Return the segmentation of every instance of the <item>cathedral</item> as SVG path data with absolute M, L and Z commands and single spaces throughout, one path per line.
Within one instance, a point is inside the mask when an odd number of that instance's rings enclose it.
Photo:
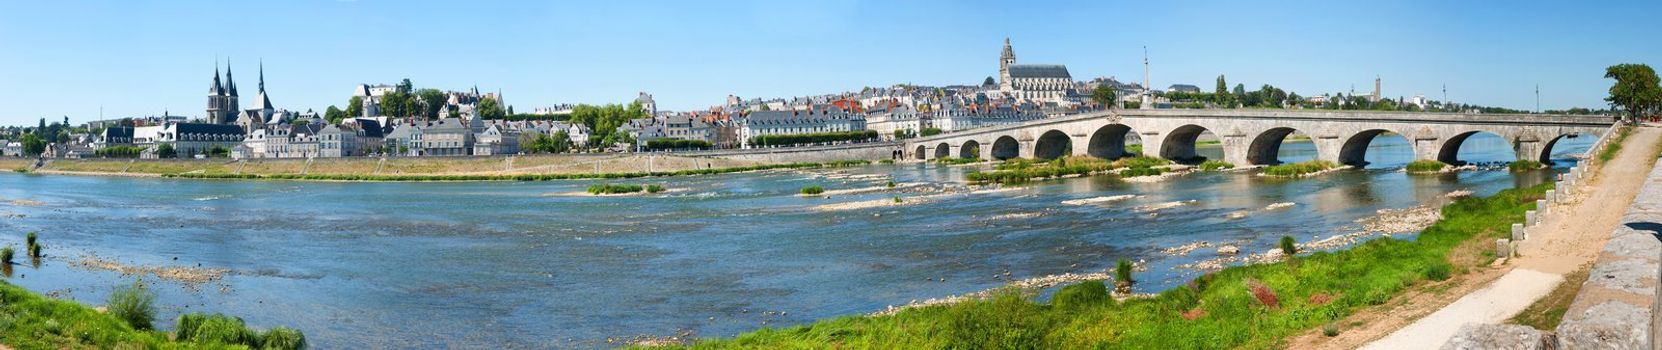
M 204 118 L 206 123 L 215 124 L 232 124 L 240 110 L 237 89 L 231 74 L 231 69 L 228 62 L 225 72 L 225 80 L 223 84 L 220 78 L 220 73 L 216 63 L 215 72 L 210 90 L 207 109 Z
M 220 77 L 220 72 L 216 64 L 215 73 L 208 97 L 208 105 L 204 119 L 205 123 L 213 124 L 238 125 L 248 132 L 261 128 L 268 123 L 274 124 L 280 122 L 283 116 L 275 110 L 266 94 L 263 73 L 263 62 L 260 67 L 258 90 L 253 106 L 245 110 L 240 107 L 238 91 L 234 80 L 229 62 L 228 61 L 224 73 L 224 81 Z
M 1056 65 L 1016 64 L 1016 58 L 1008 38 L 1006 37 L 1000 59 L 1000 77 L 999 84 L 1000 90 L 1018 98 L 1059 103 L 1064 102 L 1073 86 L 1073 82 L 1067 68 L 1063 65 Z

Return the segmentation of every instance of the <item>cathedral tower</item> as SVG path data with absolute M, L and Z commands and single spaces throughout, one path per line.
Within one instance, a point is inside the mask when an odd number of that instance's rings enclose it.
M 1016 58 L 1012 48 L 1008 37 L 1006 36 L 1000 59 L 1000 78 L 999 82 L 1001 90 L 1011 90 L 1012 87 L 1009 66 L 1016 64 Z

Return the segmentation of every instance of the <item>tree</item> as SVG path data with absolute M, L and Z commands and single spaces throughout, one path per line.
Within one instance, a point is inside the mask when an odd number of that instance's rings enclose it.
M 481 117 L 487 120 L 498 119 L 503 119 L 506 114 L 499 102 L 495 98 L 487 97 L 479 99 L 477 112 L 479 117 Z
M 1609 96 L 1604 100 L 1610 102 L 1613 107 L 1619 107 L 1627 111 L 1630 122 L 1636 122 L 1648 113 L 1653 113 L 1654 109 L 1662 107 L 1662 86 L 1655 71 L 1646 64 L 1619 64 L 1608 67 L 1604 77 L 1616 80 L 1609 90 Z
M 349 102 L 346 110 L 346 114 L 353 117 L 363 116 L 363 98 L 360 96 L 354 96 L 349 99 Z
M 448 96 L 440 90 L 428 88 L 416 91 L 415 95 L 420 99 L 422 107 L 421 114 L 427 118 L 434 119 L 438 118 L 438 112 L 443 108 L 448 105 Z
M 175 148 L 172 144 L 162 144 L 157 147 L 157 154 L 159 158 L 173 158 L 177 157 L 177 152 Z
M 23 135 L 21 142 L 23 146 L 23 154 L 27 156 L 37 156 L 44 152 L 46 144 L 47 142 L 34 133 L 33 133 Z
M 326 109 L 325 118 L 330 124 L 338 124 L 348 117 L 348 113 L 342 110 L 335 106 L 331 105 Z
M 1220 74 L 1216 80 L 1216 85 L 1214 95 L 1215 102 L 1224 107 L 1232 107 L 1233 103 L 1229 93 L 1228 86 L 1226 82 L 1225 76 Z
M 983 86 L 991 86 L 996 85 L 996 81 L 993 77 L 989 76 L 988 75 L 983 82 Z
M 1097 88 L 1093 91 L 1091 96 L 1092 100 L 1101 105 L 1106 106 L 1113 106 L 1117 98 L 1115 89 L 1107 84 L 1105 83 L 1097 86 Z
M 407 116 L 405 108 L 406 104 L 405 100 L 410 99 L 407 93 L 392 91 L 383 95 L 379 103 L 380 114 L 389 116 L 402 117 Z
M 397 92 L 408 94 L 414 90 L 411 81 L 407 78 L 403 78 L 401 82 L 396 85 L 395 90 Z

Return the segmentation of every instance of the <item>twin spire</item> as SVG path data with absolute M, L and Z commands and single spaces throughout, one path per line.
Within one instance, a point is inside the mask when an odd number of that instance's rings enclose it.
M 219 63 L 216 59 L 213 85 L 210 89 L 210 93 L 216 95 L 222 95 L 237 96 L 238 94 L 229 58 L 227 58 L 223 83 L 220 77 Z M 264 92 L 263 61 L 262 59 L 259 65 L 259 79 L 258 88 L 260 92 Z

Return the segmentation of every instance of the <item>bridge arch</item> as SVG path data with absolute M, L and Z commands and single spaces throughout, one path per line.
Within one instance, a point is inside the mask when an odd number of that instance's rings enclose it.
M 971 159 L 980 158 L 980 145 L 978 141 L 972 140 L 966 140 L 960 147 L 958 158 Z
M 950 158 L 952 155 L 952 146 L 945 142 L 937 144 L 933 155 L 933 159 L 937 159 Z
M 1492 135 L 1505 141 L 1511 143 L 1511 141 L 1497 133 L 1484 130 L 1474 130 L 1462 132 L 1446 139 L 1438 149 L 1438 153 L 1437 160 L 1443 163 L 1457 165 L 1466 163 L 1458 158 L 1460 150 L 1467 140 L 1476 135 L 1481 134 L 1485 134 Z
M 1049 130 L 1042 134 L 1035 142 L 1034 157 L 1037 159 L 1053 159 L 1072 154 L 1073 147 L 1071 138 L 1064 132 L 1057 130 Z
M 1419 154 L 1413 151 L 1414 144 L 1403 135 L 1394 131 L 1387 129 L 1369 129 L 1351 135 L 1345 139 L 1341 145 L 1338 155 L 1338 163 L 1345 165 L 1349 165 L 1360 167 L 1367 165 L 1366 156 L 1369 148 L 1374 140 L 1381 135 L 1388 133 L 1396 134 L 1398 138 L 1402 138 L 1404 142 L 1410 149 L 1410 155 Z
M 1541 149 L 1536 161 L 1546 165 L 1551 166 L 1552 156 L 1555 147 L 1560 141 L 1568 138 L 1596 136 L 1581 134 L 1579 133 L 1569 132 L 1560 134 L 1547 141 Z
M 1132 130 L 1129 126 L 1122 124 L 1110 124 L 1101 127 L 1091 134 L 1088 142 L 1087 151 L 1089 155 L 1110 160 L 1120 158 L 1129 155 L 1126 151 L 1126 141 L 1127 136 Z
M 1159 152 L 1160 157 L 1177 162 L 1190 163 L 1205 161 L 1204 157 L 1199 156 L 1196 151 L 1197 141 L 1201 134 L 1211 132 L 1207 128 L 1193 124 L 1187 124 L 1178 127 L 1167 133 L 1162 143 Z
M 1253 165 L 1271 165 L 1280 164 L 1279 153 L 1282 145 L 1287 137 L 1295 133 L 1310 135 L 1291 127 L 1275 127 L 1264 131 L 1255 136 L 1249 144 L 1246 155 L 1247 162 Z
M 998 138 L 992 144 L 991 154 L 994 160 L 1004 160 L 1020 157 L 1020 142 L 1011 136 L 1006 135 Z
M 916 160 L 926 160 L 927 154 L 927 147 L 921 144 L 916 146 L 913 156 Z

